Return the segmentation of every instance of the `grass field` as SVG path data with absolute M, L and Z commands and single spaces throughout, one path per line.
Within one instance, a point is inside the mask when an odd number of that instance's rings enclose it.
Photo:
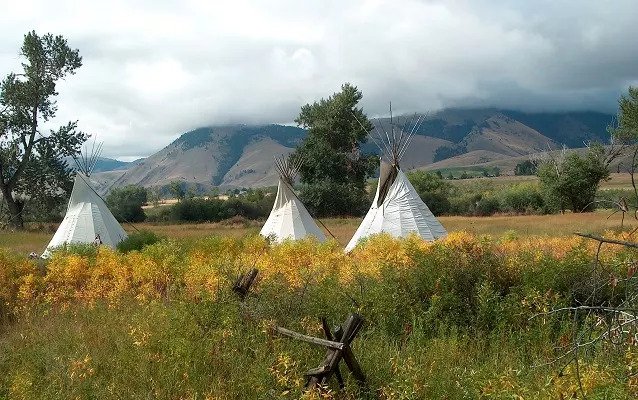
M 521 176 L 503 175 L 505 176 L 491 177 L 480 177 L 476 178 L 452 180 L 447 181 L 458 187 L 476 186 L 485 187 L 492 189 L 496 189 L 509 186 L 517 183 L 538 181 L 537 176 Z M 631 175 L 628 173 L 610 173 L 610 179 L 601 183 L 600 189 L 604 190 L 611 189 L 627 189 L 632 188 L 631 179 Z
M 449 232 L 466 231 L 475 234 L 487 234 L 498 236 L 508 233 L 523 236 L 535 235 L 558 236 L 569 235 L 577 231 L 588 232 L 599 232 L 620 227 L 621 215 L 617 214 L 610 217 L 611 212 L 606 209 L 593 213 L 571 214 L 508 216 L 475 217 L 457 216 L 441 217 L 440 220 Z M 215 235 L 238 237 L 259 233 L 262 221 L 251 221 L 244 224 L 229 225 L 222 223 L 181 224 L 168 225 L 143 223 L 123 226 L 129 233 L 138 230 L 149 230 L 167 238 L 180 239 L 195 239 Z M 24 232 L 0 231 L 0 246 L 8 248 L 23 254 L 27 254 L 33 251 L 41 254 L 54 232 L 56 227 L 52 225 Z M 345 247 L 362 220 L 357 218 L 333 219 L 320 220 L 334 236 L 339 244 Z M 637 224 L 626 217 L 625 227 L 632 227 Z

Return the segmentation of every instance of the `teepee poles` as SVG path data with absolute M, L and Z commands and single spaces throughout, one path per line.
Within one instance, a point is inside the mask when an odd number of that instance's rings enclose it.
M 90 176 L 98 161 L 102 151 L 103 142 L 97 143 L 95 139 L 91 147 L 91 151 L 89 152 L 87 147 L 83 148 L 78 154 L 73 155 L 74 160 L 78 171 L 87 176 Z

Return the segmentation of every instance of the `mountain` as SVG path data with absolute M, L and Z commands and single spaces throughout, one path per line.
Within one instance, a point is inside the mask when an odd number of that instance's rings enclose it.
M 593 112 L 525 113 L 510 110 L 485 108 L 481 109 L 446 109 L 428 116 L 418 128 L 402 161 L 404 169 L 496 164 L 510 159 L 525 158 L 531 154 L 559 148 L 563 145 L 571 147 L 583 147 L 583 143 L 592 140 L 607 142 L 606 126 L 614 119 L 612 115 Z M 132 184 L 148 187 L 165 187 L 173 181 L 179 181 L 203 193 L 215 186 L 224 188 L 270 186 L 277 184 L 277 175 L 272 162 L 274 155 L 289 154 L 306 136 L 305 130 L 292 126 L 271 124 L 258 126 L 233 125 L 202 127 L 185 133 L 160 151 L 128 167 L 126 171 L 93 174 L 101 180 L 101 187 L 115 187 Z M 363 152 L 378 153 L 376 145 L 371 139 L 363 147 Z M 389 119 L 379 119 L 384 126 L 389 127 Z
M 98 158 L 92 172 L 96 173 L 100 172 L 113 171 L 119 171 L 128 169 L 138 164 L 143 159 L 139 159 L 131 162 L 126 162 L 104 157 L 98 157 Z M 65 157 L 64 159 L 69 167 L 74 168 L 76 165 L 74 159 L 71 157 Z
M 114 186 L 133 184 L 149 187 L 154 186 L 165 186 L 174 181 L 180 181 L 204 191 L 214 186 L 230 187 L 247 186 L 267 186 L 276 183 L 276 174 L 272 164 L 273 156 L 288 153 L 305 137 L 305 130 L 296 127 L 277 125 L 251 126 L 242 125 L 223 126 L 199 128 L 184 134 L 165 148 L 143 160 L 115 181 Z

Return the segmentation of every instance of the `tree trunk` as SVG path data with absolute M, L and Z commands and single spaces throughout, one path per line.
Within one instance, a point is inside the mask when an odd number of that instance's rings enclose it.
M 3 197 L 8 208 L 9 214 L 9 224 L 14 228 L 20 230 L 24 229 L 24 223 L 22 215 L 23 203 L 14 199 L 13 194 L 7 187 L 3 185 L 1 189 Z

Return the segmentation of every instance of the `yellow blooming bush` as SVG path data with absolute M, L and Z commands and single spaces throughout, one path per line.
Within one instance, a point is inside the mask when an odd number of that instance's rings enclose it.
M 19 309 L 29 304 L 37 295 L 40 290 L 40 281 L 36 264 L 9 252 L 5 248 L 0 248 L 0 323 Z
M 496 238 L 475 236 L 466 232 L 454 232 L 439 241 L 430 244 L 413 235 L 400 241 L 384 234 L 371 237 L 347 255 L 335 240 L 320 244 L 313 240 L 291 241 L 271 246 L 261 237 L 252 236 L 241 239 L 226 237 L 205 238 L 191 244 L 168 241 L 149 246 L 142 251 L 133 251 L 125 254 L 103 247 L 93 255 L 83 255 L 66 252 L 55 253 L 40 275 L 34 262 L 20 259 L 4 250 L 0 251 L 0 296 L 4 315 L 37 300 L 60 305 L 74 301 L 90 303 L 101 300 L 114 304 L 123 298 L 137 298 L 141 301 L 182 295 L 197 299 L 203 294 L 214 297 L 227 290 L 238 275 L 253 267 L 260 270 L 256 289 L 273 281 L 295 290 L 335 278 L 345 289 L 366 279 L 381 280 L 385 270 L 408 279 L 413 274 L 430 274 L 437 290 L 452 279 L 486 278 L 495 282 L 496 289 L 517 284 L 528 274 L 550 270 L 552 277 L 560 279 L 562 268 L 568 269 L 570 265 L 580 265 L 594 256 L 596 245 L 573 236 L 562 238 L 540 237 L 510 237 Z M 610 250 L 604 254 L 608 258 L 627 251 L 617 246 L 609 246 Z M 536 287 L 537 292 L 549 289 Z M 623 236 L 609 232 L 614 237 Z

